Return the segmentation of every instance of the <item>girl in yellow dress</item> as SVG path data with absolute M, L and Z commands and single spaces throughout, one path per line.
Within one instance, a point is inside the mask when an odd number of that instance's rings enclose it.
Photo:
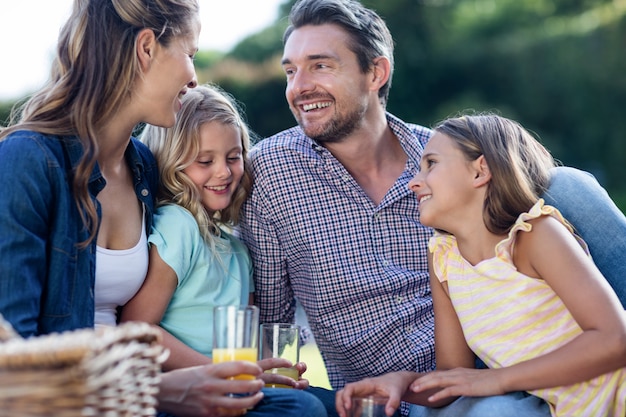
M 549 152 L 518 123 L 499 116 L 487 114 L 449 119 L 440 124 L 426 146 L 420 164 L 420 171 L 409 184 L 419 200 L 420 222 L 436 230 L 429 243 L 432 294 L 435 314 L 435 343 L 437 370 L 430 373 L 397 372 L 351 384 L 340 393 L 337 402 L 341 416 L 350 396 L 367 392 L 388 395 L 388 413 L 400 399 L 432 408 L 412 407 L 411 416 L 441 416 L 464 415 L 488 404 L 483 416 L 511 416 L 511 410 L 498 409 L 499 400 L 509 395 L 523 395 L 541 404 L 531 412 L 516 410 L 517 415 L 588 416 L 626 416 L 626 315 L 617 296 L 589 257 L 585 243 L 579 239 L 557 209 L 545 204 L 539 197 L 548 187 L 550 170 L 555 164 Z M 476 357 L 484 362 L 489 369 L 475 369 Z

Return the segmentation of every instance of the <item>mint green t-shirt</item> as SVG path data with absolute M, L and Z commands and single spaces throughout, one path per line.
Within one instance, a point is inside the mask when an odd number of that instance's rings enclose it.
M 158 208 L 155 213 L 152 231 L 148 241 L 157 247 L 160 257 L 176 272 L 178 284 L 160 324 L 167 331 L 193 349 L 210 357 L 213 343 L 213 308 L 218 305 L 230 305 L 247 304 L 249 295 L 254 290 L 252 280 L 252 265 L 246 246 L 235 237 L 224 231 L 219 239 L 221 244 L 217 245 L 215 254 L 202 237 L 197 223 L 189 211 L 177 205 L 166 205 Z

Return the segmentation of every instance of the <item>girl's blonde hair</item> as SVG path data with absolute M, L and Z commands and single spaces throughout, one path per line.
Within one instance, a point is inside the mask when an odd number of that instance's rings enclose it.
M 215 236 L 220 236 L 220 225 L 231 227 L 238 225 L 241 207 L 248 196 L 252 186 L 252 177 L 247 156 L 250 145 L 250 134 L 235 99 L 216 85 L 203 85 L 190 90 L 183 96 L 182 107 L 177 116 L 175 124 L 171 129 L 147 125 L 140 138 L 150 149 L 156 157 L 160 175 L 159 204 L 175 203 L 189 210 L 195 218 L 206 241 L 213 245 Z M 196 186 L 183 170 L 194 162 L 200 152 L 200 127 L 209 121 L 231 126 L 239 131 L 241 140 L 244 174 L 229 206 L 212 216 L 203 206 Z
M 64 136 L 77 136 L 83 145 L 84 153 L 73 173 L 72 184 L 75 199 L 84 224 L 90 232 L 89 239 L 80 246 L 88 244 L 97 235 L 98 219 L 95 205 L 89 194 L 87 185 L 98 155 L 97 131 L 111 120 L 122 103 L 133 94 L 135 81 L 141 74 L 135 48 L 138 32 L 147 28 L 154 32 L 159 43 L 167 47 L 175 38 L 189 34 L 199 9 L 198 0 L 75 0 L 72 13 L 60 31 L 55 58 L 47 84 L 21 107 L 21 114 L 14 113 L 9 127 L 0 131 L 0 139 L 17 130 L 32 130 L 46 134 Z
M 556 164 L 548 150 L 517 122 L 494 114 L 481 114 L 447 119 L 435 127 L 435 131 L 442 133 L 453 139 L 468 161 L 474 161 L 483 154 L 492 176 L 488 185 L 483 211 L 483 219 L 488 230 L 496 234 L 504 234 L 508 232 L 521 213 L 528 211 L 549 187 L 550 171 Z

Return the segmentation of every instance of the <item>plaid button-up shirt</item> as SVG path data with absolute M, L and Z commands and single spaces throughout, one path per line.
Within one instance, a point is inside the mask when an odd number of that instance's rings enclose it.
M 304 135 L 298 126 L 263 140 L 252 149 L 251 158 L 255 181 L 253 191 L 244 208 L 241 236 L 250 251 L 254 264 L 255 298 L 261 312 L 261 322 L 293 322 L 296 297 L 302 305 L 327 368 L 331 385 L 337 390 L 348 382 L 397 370 L 427 371 L 434 368 L 434 322 L 427 264 L 427 242 L 433 232 L 420 224 L 417 198 L 406 186 L 416 172 L 424 146 L 431 134 L 430 129 L 406 123 L 387 113 L 388 122 L 408 156 L 405 170 L 378 205 L 374 204 L 353 178 L 329 151 Z

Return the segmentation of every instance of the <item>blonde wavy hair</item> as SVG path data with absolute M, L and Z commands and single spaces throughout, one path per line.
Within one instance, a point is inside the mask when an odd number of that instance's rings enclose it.
M 242 205 L 249 195 L 252 185 L 252 177 L 247 157 L 250 146 L 250 134 L 236 100 L 218 86 L 208 84 L 199 86 L 187 92 L 182 98 L 182 107 L 177 116 L 174 126 L 169 128 L 147 125 L 141 135 L 141 139 L 153 153 L 157 161 L 160 177 L 158 204 L 176 204 L 189 210 L 195 218 L 206 241 L 214 247 L 217 241 L 215 237 L 220 235 L 221 225 L 231 228 L 239 223 Z M 229 206 L 225 209 L 211 215 L 204 207 L 196 186 L 183 170 L 194 162 L 200 152 L 200 126 L 211 121 L 235 127 L 240 133 L 244 166 L 244 174 Z
M 468 161 L 474 161 L 483 154 L 492 176 L 488 185 L 483 210 L 483 219 L 488 230 L 496 234 L 508 233 L 520 214 L 528 211 L 548 188 L 550 179 L 550 169 L 556 166 L 556 162 L 544 146 L 517 122 L 494 114 L 486 114 L 469 115 L 448 119 L 435 126 L 434 130 L 444 134 L 453 139 Z
M 87 186 L 98 155 L 99 149 L 96 132 L 113 118 L 120 105 L 133 94 L 135 81 L 141 75 L 140 66 L 135 53 L 135 48 L 138 32 L 147 28 L 154 32 L 159 43 L 167 47 L 175 38 L 191 33 L 199 9 L 198 0 L 75 0 L 71 15 L 60 31 L 55 59 L 52 65 L 50 78 L 44 87 L 21 106 L 13 111 L 9 126 L 0 132 L 0 140 L 16 130 L 31 130 L 46 134 L 64 136 L 77 136 L 82 144 L 84 153 L 73 174 L 72 185 L 75 200 L 85 226 L 90 233 L 88 240 L 80 244 L 84 247 L 94 239 L 97 231 L 98 219 L 95 205 L 90 197 Z

